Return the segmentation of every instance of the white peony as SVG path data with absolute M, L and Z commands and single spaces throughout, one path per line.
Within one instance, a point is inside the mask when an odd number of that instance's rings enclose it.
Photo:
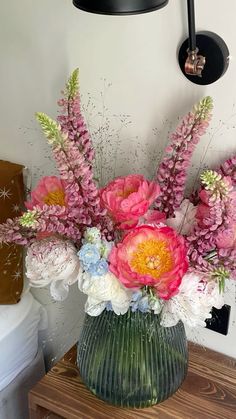
M 161 318 L 161 324 L 165 327 L 170 327 L 176 325 L 179 320 L 190 327 L 196 327 L 200 326 L 205 327 L 205 320 L 208 318 L 212 318 L 210 312 L 213 306 L 220 309 L 224 304 L 223 295 L 219 293 L 219 285 L 214 281 L 208 282 L 202 282 L 201 277 L 193 273 L 189 273 L 184 276 L 177 295 L 164 303 Z
M 69 290 L 69 286 L 73 284 L 78 278 L 80 264 L 78 256 L 76 254 L 77 251 L 74 245 L 69 241 L 60 239 L 56 237 L 52 237 L 34 242 L 28 249 L 26 259 L 26 274 L 30 281 L 30 287 L 45 287 L 50 284 L 50 292 L 53 298 L 59 301 L 63 300 L 67 297 Z
M 107 273 L 102 276 L 92 276 L 88 273 L 84 272 L 81 270 L 78 282 L 79 288 L 82 292 L 88 295 L 88 299 L 85 306 L 85 312 L 92 316 L 97 316 L 102 313 L 109 301 L 114 311 L 117 315 L 124 314 L 128 311 L 130 304 L 132 293 L 130 290 L 124 288 L 124 287 L 116 277 L 110 272 Z
M 188 234 L 189 234 L 195 222 L 195 218 L 197 209 L 188 199 L 184 199 L 179 208 L 179 209 L 175 210 L 175 217 L 166 220 L 166 224 L 170 227 L 174 228 L 177 232 L 183 234 L 183 235 Z

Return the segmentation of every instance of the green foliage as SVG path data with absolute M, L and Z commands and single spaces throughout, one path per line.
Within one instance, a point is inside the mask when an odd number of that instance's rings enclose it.
M 225 281 L 229 279 L 230 279 L 230 275 L 229 271 L 225 268 L 224 267 L 220 267 L 216 269 L 215 269 L 213 273 L 213 278 L 218 282 L 219 286 L 219 292 L 222 293 L 225 291 Z

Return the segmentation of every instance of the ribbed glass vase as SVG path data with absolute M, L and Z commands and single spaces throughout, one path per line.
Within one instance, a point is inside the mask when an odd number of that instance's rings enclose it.
M 104 311 L 99 317 L 86 316 L 81 335 L 78 344 L 78 357 L 77 361 L 81 376 L 86 386 L 98 397 L 107 402 L 117 406 L 133 408 L 144 408 L 162 402 L 176 392 L 186 375 L 188 359 L 186 337 L 183 324 L 179 322 L 176 326 L 168 328 L 161 327 L 159 316 L 153 313 L 129 312 L 124 315 L 118 316 L 113 311 Z

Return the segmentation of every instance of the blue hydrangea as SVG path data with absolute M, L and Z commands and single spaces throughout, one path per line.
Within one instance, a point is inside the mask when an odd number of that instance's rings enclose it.
M 143 294 L 141 290 L 137 290 L 139 291 L 135 291 L 132 295 L 132 301 L 136 302 L 142 298 Z
M 85 269 L 90 267 L 90 265 L 95 265 L 100 259 L 100 253 L 96 245 L 89 243 L 83 245 L 78 253 L 79 258 L 83 265 Z
M 91 264 L 89 267 L 88 271 L 91 275 L 96 276 L 101 276 L 105 275 L 108 271 L 108 265 L 107 261 L 103 258 L 102 258 L 94 264 Z
M 139 300 L 139 302 L 138 309 L 143 313 L 150 312 L 149 301 L 149 299 L 147 295 L 143 297 Z
M 134 312 L 138 310 L 142 312 L 143 313 L 150 312 L 149 297 L 149 296 L 145 294 L 143 295 L 142 291 L 140 290 L 133 293 L 132 298 L 131 304 L 130 304 L 132 312 Z
M 113 307 L 112 306 L 111 301 L 108 301 L 106 304 L 106 310 L 109 311 L 113 311 Z
M 105 240 L 102 240 L 101 245 L 101 250 L 100 248 L 101 256 L 106 259 L 107 259 L 111 251 L 113 246 L 114 246 L 114 242 L 109 242 Z

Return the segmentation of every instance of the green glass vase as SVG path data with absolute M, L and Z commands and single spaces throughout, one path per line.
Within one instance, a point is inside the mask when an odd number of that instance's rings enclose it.
M 78 352 L 77 363 L 84 383 L 97 397 L 116 406 L 132 408 L 144 408 L 161 402 L 168 398 L 177 391 L 186 376 L 188 360 L 187 344 L 184 325 L 180 322 L 174 327 L 165 328 L 160 325 L 160 317 L 154 313 L 128 312 L 124 315 L 118 316 L 113 311 L 104 311 L 101 315 L 96 317 L 86 316 L 81 335 L 78 344 Z

